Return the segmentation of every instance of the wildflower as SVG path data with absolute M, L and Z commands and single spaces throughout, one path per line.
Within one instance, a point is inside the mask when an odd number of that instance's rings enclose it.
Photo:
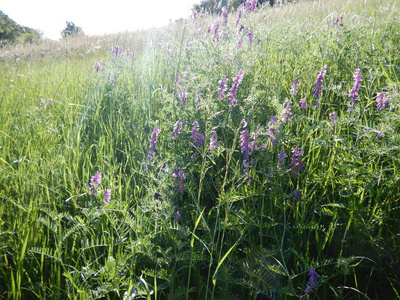
M 389 102 L 388 100 L 388 96 L 381 92 L 378 92 L 377 95 L 377 102 L 376 106 L 378 110 L 382 110 L 386 108 Z
M 219 99 L 220 98 L 222 100 L 224 98 L 226 90 L 227 90 L 227 85 L 228 79 L 229 78 L 225 77 L 223 78 L 219 81 L 219 85 L 218 88 L 220 91 Z
M 310 293 L 313 288 L 317 287 L 318 283 L 317 282 L 317 278 L 320 278 L 320 275 L 316 272 L 314 268 L 311 268 L 309 272 L 308 271 L 309 280 L 306 287 L 304 291 L 306 293 Z
M 227 9 L 226 7 L 222 7 L 221 11 L 222 19 L 223 17 L 223 22 L 226 27 L 227 24 L 228 14 Z
M 109 202 L 111 198 L 111 191 L 110 189 L 106 189 L 106 191 L 104 193 L 105 197 L 104 202 L 104 204 L 110 203 Z
M 243 5 L 245 11 L 249 10 L 254 11 L 256 8 L 257 4 L 257 0 L 246 0 L 244 4 Z
M 233 84 L 229 93 L 229 99 L 226 101 L 230 101 L 229 107 L 233 107 L 236 105 L 237 99 L 235 98 L 238 88 L 242 82 L 244 76 L 244 72 L 243 70 L 239 70 L 237 74 L 233 79 Z
M 303 197 L 302 196 L 302 194 L 300 190 L 297 189 L 293 191 L 292 195 L 294 199 L 299 198 Z
M 183 185 L 182 180 L 185 179 L 186 179 L 186 177 L 182 169 L 179 169 L 175 168 L 172 174 L 172 176 L 174 179 L 173 187 L 174 186 L 179 186 L 179 190 L 182 194 L 183 192 Z
M 297 86 L 298 88 L 299 79 L 300 78 L 296 77 L 291 88 L 290 93 L 292 95 L 296 95 L 297 93 Z
M 94 71 L 98 72 L 103 71 L 103 67 L 102 64 L 97 61 L 95 61 L 95 64 L 93 68 L 92 66 L 92 71 Z
M 306 98 L 304 98 L 299 100 L 301 109 L 306 109 L 307 107 Z
M 354 84 L 351 90 L 349 91 L 352 104 L 351 105 L 349 108 L 349 109 L 354 108 L 354 107 L 358 100 L 358 93 L 362 79 L 361 76 L 361 71 L 360 69 L 356 69 L 353 75 L 354 83 Z
M 290 117 L 290 115 L 292 115 L 290 104 L 290 101 L 287 106 L 284 109 L 282 113 L 283 118 L 282 119 L 282 123 L 284 123 L 284 124 L 289 121 L 291 120 Z
M 191 130 L 192 136 L 193 141 L 194 139 L 194 144 L 196 148 L 200 147 L 200 146 L 204 145 L 204 136 L 198 132 L 199 130 L 199 125 L 198 121 L 194 121 L 192 127 L 192 132 Z
M 303 148 L 292 148 L 292 153 L 291 162 L 289 166 L 291 167 L 292 177 L 292 178 L 296 178 L 297 177 L 299 172 L 305 167 L 305 165 L 302 161 L 301 158 L 303 155 Z
M 149 154 L 148 158 L 149 160 L 150 161 L 155 154 L 156 154 L 154 150 L 156 149 L 156 148 L 155 144 L 157 143 L 157 139 L 158 135 L 161 131 L 160 130 L 156 125 L 155 127 L 152 134 L 151 139 Z
M 214 36 L 213 40 L 215 43 L 215 41 L 219 42 L 219 32 L 220 24 L 219 20 L 216 20 L 214 23 Z
M 92 195 L 96 195 L 96 188 L 98 188 L 101 182 L 102 173 L 101 175 L 101 173 L 97 171 L 94 176 L 91 177 L 90 184 L 90 189 L 92 193 Z
M 121 51 L 120 52 L 121 48 L 117 45 L 113 48 L 111 48 L 111 52 L 116 56 L 114 57 L 118 57 L 118 55 L 119 55 Z
M 280 152 L 279 150 L 278 157 L 278 164 L 277 164 L 279 168 L 283 168 L 284 166 L 284 160 L 287 156 L 288 157 L 286 153 L 282 150 Z
M 174 219 L 175 224 L 178 225 L 179 220 L 181 217 L 181 215 L 178 210 L 176 213 L 176 215 Z
M 218 134 L 214 131 L 213 130 L 210 140 L 210 145 L 209 149 L 211 154 L 213 150 L 217 148 L 218 148 L 217 135 Z
M 248 31 L 247 35 L 249 43 L 252 44 L 254 37 L 254 35 L 251 30 L 249 31 Z
M 238 14 L 238 16 L 236 22 L 235 27 L 238 27 L 239 24 L 241 19 L 243 10 L 241 9 L 239 9 Z
M 324 77 L 326 73 L 326 64 L 322 69 L 318 71 L 318 75 L 316 80 L 314 84 L 315 85 L 314 92 L 315 90 L 314 96 L 315 96 L 317 100 L 316 107 L 319 106 L 319 100 L 320 98 L 323 85 Z
M 249 149 L 250 149 L 250 153 L 253 153 L 254 151 L 259 149 L 258 142 L 258 128 L 257 128 L 256 132 L 255 132 L 251 134 L 252 136 L 252 141 L 250 142 Z
M 116 83 L 115 82 L 115 79 L 114 74 L 111 74 L 109 78 L 109 82 L 112 84 Z
M 279 130 L 276 128 L 275 127 L 278 123 L 279 122 L 277 118 L 275 116 L 271 116 L 271 121 L 269 122 L 268 131 L 267 129 L 269 136 L 270 134 L 270 140 L 273 146 L 277 145 L 278 137 Z
M 337 119 L 337 118 L 335 110 L 334 112 L 333 112 L 329 114 L 329 118 L 331 121 L 333 127 L 338 120 Z
M 241 131 L 241 136 L 240 134 L 241 142 L 241 153 L 244 153 L 243 164 L 245 168 L 245 173 L 247 173 L 248 175 L 249 169 L 249 156 L 248 147 L 249 149 L 248 142 L 248 130 L 246 129 Z

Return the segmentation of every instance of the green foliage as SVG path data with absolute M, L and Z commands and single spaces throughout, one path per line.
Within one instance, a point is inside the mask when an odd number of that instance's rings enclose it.
M 64 38 L 81 34 L 83 34 L 82 28 L 77 26 L 72 22 L 66 21 L 66 26 L 61 32 L 61 36 Z
M 252 12 L 243 12 L 240 22 L 246 29 L 238 33 L 235 13 L 230 12 L 229 23 L 215 30 L 215 18 L 203 17 L 155 31 L 92 39 L 77 36 L 58 43 L 49 55 L 22 55 L 1 60 L 0 149 L 0 297 L 14 299 L 249 299 L 395 299 L 400 293 L 399 263 L 400 131 L 399 58 L 400 12 L 394 0 L 368 0 L 343 4 L 339 1 L 304 2 Z M 354 86 L 353 74 L 357 68 L 361 71 L 359 98 L 352 108 L 349 92 Z M 327 65 L 318 106 L 314 88 L 318 72 Z M 301 147 L 303 168 L 293 177 L 294 151 Z M 229 105 L 240 69 L 245 73 L 237 87 L 236 105 Z M 103 175 L 94 195 L 91 188 L 92 176 L 99 171 Z M 389 102 L 383 110 L 377 108 L 378 92 Z M 310 269 L 318 274 L 316 286 L 310 283 Z M 105 203 L 104 191 L 110 189 L 112 201 Z M 296 94 L 290 91 L 297 77 L 299 81 Z M 210 150 L 213 137 L 217 137 L 218 146 Z M 283 120 L 290 104 L 290 120 Z M 307 108 L 301 108 L 300 99 L 306 99 Z M 332 121 L 332 112 L 336 113 L 337 121 Z M 222 92 L 225 76 L 227 88 Z M 213 34 L 206 32 L 210 24 Z
M 33 43 L 39 41 L 41 38 L 41 34 L 37 31 L 33 29 L 19 25 L 5 14 L 1 10 L 0 13 L 0 47 L 8 43 Z

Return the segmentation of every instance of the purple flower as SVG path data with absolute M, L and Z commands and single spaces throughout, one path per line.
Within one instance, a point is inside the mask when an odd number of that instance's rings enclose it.
M 279 123 L 278 119 L 274 116 L 271 116 L 271 120 L 268 127 L 267 132 L 269 134 L 270 138 L 270 140 L 273 146 L 275 146 L 277 145 L 279 130 L 276 128 L 274 127 Z
M 254 11 L 256 8 L 257 4 L 257 0 L 246 0 L 244 4 L 243 5 L 245 11 L 249 10 Z
M 115 82 L 115 78 L 114 74 L 111 74 L 109 78 L 109 82 L 112 84 L 116 83 Z
M 227 23 L 228 16 L 228 12 L 226 7 L 222 7 L 221 12 L 221 13 L 223 20 L 225 26 Z
M 239 70 L 237 75 L 233 78 L 233 84 L 229 93 L 229 99 L 226 100 L 231 102 L 230 103 L 229 106 L 232 107 L 233 107 L 236 105 L 237 99 L 235 98 L 238 88 L 242 82 L 244 76 L 244 72 L 243 70 Z
M 307 107 L 306 98 L 303 98 L 299 100 L 301 109 L 306 109 Z
M 90 184 L 90 189 L 92 193 L 92 195 L 96 195 L 96 190 L 100 184 L 101 183 L 101 179 L 102 175 L 101 173 L 97 171 L 94 176 L 91 177 Z
M 252 136 L 252 141 L 250 142 L 249 149 L 250 149 L 250 153 L 253 153 L 254 151 L 259 149 L 258 142 L 258 128 L 257 128 L 256 132 L 255 132 L 251 134 Z
M 177 121 L 174 126 L 173 131 L 174 134 L 172 139 L 174 140 L 176 139 L 179 132 L 179 121 Z
M 352 104 L 351 105 L 349 108 L 350 109 L 354 108 L 355 105 L 359 99 L 358 97 L 358 93 L 362 79 L 361 76 L 361 71 L 360 69 L 356 69 L 353 75 L 354 83 L 354 84 L 351 90 L 349 91 Z
M 290 93 L 291 95 L 295 95 L 297 94 L 298 82 L 299 84 L 299 79 L 300 78 L 296 77 L 291 88 Z
M 158 135 L 161 131 L 160 130 L 156 125 L 155 127 L 152 134 L 151 139 L 150 148 L 148 158 L 150 161 L 155 154 L 156 154 L 155 152 L 157 140 Z
M 243 9 L 241 8 L 240 10 L 239 8 L 237 20 L 236 21 L 235 27 L 238 27 L 239 24 L 242 16 Z
M 92 66 L 92 71 L 100 72 L 103 71 L 103 67 L 102 63 L 101 63 L 97 61 L 95 61 L 95 64 L 93 68 Z
M 252 44 L 254 37 L 254 35 L 251 30 L 249 31 L 248 31 L 247 35 L 249 43 Z
M 249 171 L 249 156 L 248 147 L 249 149 L 248 140 L 248 129 L 246 129 L 241 131 L 240 139 L 241 141 L 241 153 L 244 153 L 243 164 L 245 168 L 245 172 L 248 173 Z
M 303 197 L 302 196 L 302 194 L 300 190 L 297 189 L 293 191 L 292 195 L 294 199 L 299 198 Z
M 104 204 L 110 203 L 109 202 L 111 198 L 111 191 L 110 189 L 106 189 L 106 191 L 104 193 L 105 197 L 104 202 Z
M 329 114 L 329 118 L 331 121 L 333 127 L 338 120 L 337 119 L 337 118 L 335 110 L 334 112 L 333 112 Z
M 182 169 L 179 169 L 175 168 L 172 174 L 172 176 L 174 179 L 173 187 L 174 186 L 178 186 L 179 188 L 179 192 L 183 193 L 183 185 L 182 180 L 185 179 L 186 179 L 186 177 Z
M 320 278 L 320 275 L 316 272 L 314 268 L 311 268 L 309 272 L 308 271 L 309 280 L 306 287 L 304 291 L 306 293 L 310 293 L 313 288 L 317 287 L 318 283 L 317 282 L 317 278 Z
M 277 164 L 279 168 L 283 168 L 284 166 L 284 160 L 287 156 L 287 155 L 282 149 L 280 152 L 279 150 L 278 157 L 278 164 Z
M 282 113 L 282 123 L 284 123 L 284 124 L 289 121 L 291 120 L 290 117 L 290 115 L 292 115 L 290 104 L 290 101 L 287 106 L 284 109 Z
M 227 85 L 228 79 L 229 78 L 225 77 L 223 78 L 219 81 L 219 85 L 218 88 L 220 91 L 219 99 L 220 98 L 222 100 L 224 98 L 226 90 L 227 90 Z
M 289 164 L 290 168 L 291 166 L 292 178 L 296 178 L 297 177 L 299 172 L 305 167 L 305 165 L 302 161 L 301 158 L 303 155 L 303 148 L 292 148 L 292 152 L 291 163 Z
M 177 225 L 179 221 L 180 217 L 181 219 L 181 215 L 178 210 L 176 213 L 176 215 L 174 219 L 175 224 Z
M 194 121 L 192 127 L 192 132 L 191 130 L 192 136 L 192 138 L 194 142 L 195 147 L 197 148 L 203 145 L 204 145 L 204 137 L 203 135 L 199 133 L 199 125 L 198 121 Z
M 315 87 L 314 90 L 315 91 L 314 96 L 315 96 L 317 100 L 316 107 L 319 106 L 319 100 L 320 98 L 323 85 L 324 77 L 326 73 L 326 64 L 322 69 L 318 71 L 318 75 L 316 80 L 314 84 Z
M 388 100 L 388 96 L 381 92 L 378 92 L 377 95 L 377 102 L 376 106 L 378 110 L 382 110 L 386 108 L 389 102 Z
M 217 148 L 218 148 L 217 135 L 218 134 L 214 131 L 213 130 L 210 140 L 210 145 L 209 149 L 211 154 L 213 150 Z
M 111 48 L 111 52 L 115 55 L 116 58 L 119 54 L 121 49 L 117 44 L 114 48 Z
M 220 24 L 219 20 L 216 20 L 214 23 L 214 36 L 213 40 L 215 43 L 215 41 L 219 42 L 219 32 Z

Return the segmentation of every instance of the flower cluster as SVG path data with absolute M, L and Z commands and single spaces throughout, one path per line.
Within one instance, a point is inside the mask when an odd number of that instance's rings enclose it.
M 333 127 L 338 120 L 337 119 L 336 113 L 334 110 L 333 112 L 329 114 L 329 118 L 331 121 Z
M 303 156 L 304 152 L 303 153 L 303 148 L 292 148 L 292 153 L 291 162 L 289 166 L 291 167 L 292 178 L 296 178 L 297 177 L 299 172 L 305 167 L 305 164 L 302 162 L 301 157 Z
M 210 143 L 209 150 L 211 154 L 212 152 L 212 151 L 217 148 L 218 148 L 217 133 L 214 131 L 213 131 L 210 139 Z
M 296 77 L 290 90 L 290 94 L 292 95 L 296 95 L 297 94 L 297 90 L 299 82 L 300 81 L 298 77 Z
M 161 131 L 156 125 L 153 131 L 151 138 L 149 154 L 148 156 L 149 162 L 156 153 L 155 152 L 157 140 L 158 135 Z
M 307 108 L 306 98 L 303 98 L 299 100 L 301 109 L 303 109 L 303 110 Z
M 173 138 L 171 139 L 176 140 L 178 134 L 180 134 L 184 129 L 187 124 L 186 118 L 185 120 L 180 122 L 178 120 L 175 124 L 173 130 Z
M 270 141 L 273 146 L 276 146 L 278 141 L 278 137 L 279 131 L 276 127 L 278 126 L 279 122 L 279 121 L 275 116 L 271 116 L 271 119 L 268 126 L 267 133 L 268 133 L 270 137 Z
M 290 101 L 284 109 L 282 113 L 282 123 L 284 124 L 291 120 L 290 117 L 290 115 L 292 115 L 290 104 Z
M 388 96 L 381 92 L 379 92 L 378 91 L 376 100 L 377 102 L 376 106 L 378 110 L 382 110 L 386 108 L 389 102 L 388 100 Z
M 311 268 L 308 274 L 309 278 L 309 280 L 306 287 L 304 291 L 305 293 L 309 293 L 311 292 L 313 288 L 317 287 L 318 283 L 317 282 L 317 278 L 320 278 L 320 275 L 316 272 L 314 268 Z
M 135 54 L 133 51 L 125 50 L 127 51 L 122 51 L 121 47 L 117 45 L 110 49 L 111 53 L 114 54 L 115 58 L 122 57 L 120 58 L 131 59 L 133 62 L 135 59 Z
M 241 153 L 244 153 L 243 164 L 245 168 L 245 172 L 248 173 L 249 171 L 249 154 L 248 147 L 249 149 L 248 136 L 248 129 L 243 129 L 245 130 L 242 130 L 240 135 L 241 145 Z
M 40 104 L 40 106 L 42 106 L 46 108 L 49 108 L 53 101 L 52 97 L 51 99 L 50 97 L 48 101 L 46 99 L 42 98 Z
M 244 71 L 243 70 L 239 70 L 237 74 L 233 79 L 233 84 L 229 93 L 229 97 L 227 101 L 230 101 L 229 107 L 233 107 L 236 105 L 237 99 L 235 98 L 238 88 L 242 82 L 243 80 L 244 75 Z
M 353 87 L 352 88 L 349 92 L 352 104 L 351 105 L 349 108 L 349 109 L 354 108 L 354 107 L 358 100 L 358 93 L 362 79 L 361 76 L 361 71 L 360 69 L 356 69 L 353 75 L 354 83 Z
M 180 217 L 181 219 L 181 215 L 178 210 L 176 213 L 175 219 L 174 217 L 174 222 L 177 226 L 179 222 Z
M 244 4 L 243 2 L 243 6 L 245 11 L 249 10 L 254 11 L 256 9 L 257 5 L 257 0 L 246 0 Z
M 315 88 L 314 89 L 315 92 L 314 95 L 317 100 L 316 105 L 316 107 L 319 106 L 319 101 L 321 94 L 323 85 L 324 77 L 326 73 L 326 64 L 322 69 L 318 71 L 318 75 L 316 80 L 314 84 Z
M 279 168 L 283 168 L 284 166 L 284 160 L 287 156 L 288 157 L 286 153 L 282 150 L 280 152 L 279 150 L 278 157 L 278 164 L 277 164 Z
M 91 178 L 90 183 L 90 190 L 92 194 L 92 195 L 96 195 L 98 189 L 101 182 L 102 173 L 101 173 L 97 171 Z
M 198 121 L 194 121 L 192 127 L 192 132 L 191 130 L 192 136 L 192 138 L 194 146 L 197 148 L 202 147 L 200 146 L 204 145 L 204 139 L 205 139 L 203 135 L 199 133 L 199 125 Z
M 179 169 L 175 168 L 172 174 L 172 176 L 174 180 L 173 186 L 175 187 L 178 186 L 179 190 L 179 192 L 183 193 L 183 184 L 182 182 L 185 178 L 186 180 L 186 175 L 184 173 L 182 169 Z
M 219 82 L 218 90 L 220 91 L 219 98 L 220 99 L 222 100 L 225 96 L 225 93 L 227 89 L 227 85 L 228 79 L 229 78 L 226 77 L 222 78 Z
M 102 62 L 95 61 L 95 63 L 93 67 L 92 68 L 92 72 L 96 71 L 97 72 L 102 72 L 104 67 L 104 64 L 106 63 Z

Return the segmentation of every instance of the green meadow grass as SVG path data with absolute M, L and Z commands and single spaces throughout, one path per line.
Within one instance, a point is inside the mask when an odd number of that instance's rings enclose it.
M 0 54 L 0 299 L 400 299 L 400 160 L 400 47 L 400 7 L 396 0 L 320 1 L 299 1 L 283 6 L 264 6 L 244 13 L 236 28 L 237 12 L 229 12 L 227 26 L 219 16 L 200 16 L 194 20 L 184 20 L 156 30 L 95 37 L 82 36 L 22 47 L 3 47 Z M 358 68 L 362 77 L 357 102 L 351 107 L 350 91 L 355 84 L 353 75 Z M 319 100 L 314 97 L 316 76 L 326 66 Z M 244 72 L 243 80 L 237 84 L 236 105 L 231 107 L 229 99 L 240 70 Z M 94 196 L 90 188 L 96 171 L 103 176 Z M 378 92 L 389 102 L 383 110 L 377 108 Z M 221 100 L 219 86 L 225 76 L 227 88 Z M 296 95 L 290 93 L 296 77 L 299 81 Z M 112 199 L 106 204 L 104 192 L 109 189 Z M 210 150 L 210 143 L 216 137 L 219 146 Z M 313 283 L 309 276 L 314 270 L 318 275 Z M 290 121 L 283 118 L 290 105 Z M 301 107 L 300 99 L 306 99 L 307 109 Z M 298 157 L 291 152 L 302 147 Z M 334 111 L 337 121 L 330 120 Z M 278 120 L 272 125 L 271 116 Z

